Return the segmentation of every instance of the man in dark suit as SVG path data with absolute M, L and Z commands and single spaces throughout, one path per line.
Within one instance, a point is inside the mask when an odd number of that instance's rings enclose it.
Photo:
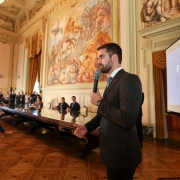
M 0 102 L 3 102 L 4 100 L 2 91 L 0 91 Z
M 14 90 L 12 90 L 12 92 L 10 94 L 10 104 L 14 104 L 15 103 L 15 99 L 16 95 L 14 92 Z
M 16 100 L 16 104 L 20 104 L 20 98 L 21 96 L 19 91 L 15 98 Z
M 72 99 L 72 103 L 71 103 L 69 108 L 66 109 L 69 111 L 80 111 L 80 107 L 79 103 L 76 102 L 76 98 L 77 97 L 73 96 L 70 98 Z
M 106 165 L 106 169 L 108 180 L 114 180 L 118 179 L 125 180 L 133 180 L 133 176 L 138 165 L 142 160 L 141 150 L 137 135 L 135 123 L 138 116 L 142 95 L 142 86 L 140 80 L 137 75 L 132 74 L 128 73 L 122 69 L 121 65 L 122 57 L 122 51 L 118 44 L 113 43 L 109 43 L 103 45 L 97 49 L 98 51 L 97 63 L 102 73 L 107 73 L 112 79 L 108 87 L 106 87 L 105 91 L 102 97 L 98 89 L 96 93 L 91 92 L 91 103 L 98 106 L 97 115 L 90 121 L 84 125 L 73 125 L 77 128 L 74 133 L 77 137 L 82 138 L 87 132 L 89 133 L 99 127 L 100 149 L 101 158 L 102 162 Z
M 65 98 L 63 96 L 61 99 L 61 103 L 57 104 L 59 105 L 52 108 L 54 110 L 65 110 L 70 106 L 65 102 Z
M 23 91 L 21 91 L 20 100 L 20 104 L 25 104 L 25 95 Z
M 136 121 L 136 125 L 138 138 L 142 149 L 143 146 L 143 137 L 142 122 L 142 115 L 143 117 L 142 109 L 142 105 L 144 101 L 144 94 L 142 91 L 142 99 L 140 108 L 137 120 Z

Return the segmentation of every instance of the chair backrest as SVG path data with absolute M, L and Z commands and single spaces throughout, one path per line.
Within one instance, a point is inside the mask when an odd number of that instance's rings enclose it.
M 81 107 L 80 108 L 80 115 L 86 117 L 88 114 L 88 108 L 85 106 Z
M 49 103 L 51 102 L 47 103 L 47 109 L 51 109 L 51 103 Z

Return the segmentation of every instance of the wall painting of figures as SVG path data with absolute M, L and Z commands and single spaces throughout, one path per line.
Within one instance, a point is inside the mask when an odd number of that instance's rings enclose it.
M 140 14 L 142 23 L 143 23 L 143 29 L 146 28 L 150 27 L 157 24 L 165 22 L 171 19 L 176 19 L 174 18 L 180 17 L 180 0 L 142 0 L 142 9 Z
M 47 86 L 57 85 L 72 84 L 82 84 L 92 83 L 94 80 L 94 73 L 96 69 L 96 60 L 97 52 L 96 48 L 105 43 L 112 42 L 112 4 L 112 0 L 79 0 L 73 7 L 67 8 L 65 12 L 61 12 L 60 15 L 51 22 L 50 23 L 48 36 L 48 55 Z M 107 77 L 105 74 L 101 74 L 99 80 L 100 81 L 106 81 Z

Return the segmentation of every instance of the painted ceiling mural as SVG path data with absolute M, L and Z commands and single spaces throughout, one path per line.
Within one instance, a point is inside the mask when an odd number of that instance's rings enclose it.
M 40 1 L 36 1 L 35 6 L 30 10 L 29 15 L 29 19 L 30 19 L 40 11 L 41 9 L 45 4 L 45 0 L 38 0 Z
M 0 9 L 1 9 L 14 15 L 17 15 L 20 11 L 21 9 L 13 5 L 11 6 L 1 6 Z
M 142 0 L 142 9 L 140 14 L 141 20 L 143 24 L 143 29 L 146 28 L 150 27 L 157 24 L 162 23 L 175 18 L 180 17 L 180 0 Z
M 2 28 L 10 31 L 14 31 L 20 30 L 16 28 L 16 30 L 15 29 L 15 23 L 18 28 L 18 23 L 20 26 L 20 28 L 26 24 L 28 20 L 34 17 L 44 6 L 46 1 L 45 0 L 8 0 L 1 4 L 0 5 L 0 28 Z M 27 8 L 28 5 L 26 4 L 30 1 L 31 1 L 31 6 Z M 29 16 L 27 19 L 27 15 L 29 12 Z
M 4 29 L 11 30 L 9 31 L 14 31 L 15 21 L 10 18 L 8 18 L 8 17 L 1 14 L 0 15 L 0 27 Z
M 96 69 L 96 60 L 97 52 L 96 48 L 105 43 L 111 42 L 112 36 L 112 23 L 111 16 L 112 0 L 101 0 L 97 1 L 91 0 L 80 0 L 75 6 L 60 15 L 56 20 L 52 22 L 49 29 L 48 50 L 48 58 L 47 85 L 61 85 L 66 84 L 85 83 L 94 82 L 94 73 Z M 106 74 L 101 74 L 99 78 L 101 82 L 106 80 Z

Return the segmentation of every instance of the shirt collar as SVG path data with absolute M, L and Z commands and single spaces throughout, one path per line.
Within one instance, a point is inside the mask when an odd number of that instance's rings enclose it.
M 124 68 L 120 67 L 116 69 L 110 74 L 110 75 L 113 79 L 115 75 L 122 69 Z

